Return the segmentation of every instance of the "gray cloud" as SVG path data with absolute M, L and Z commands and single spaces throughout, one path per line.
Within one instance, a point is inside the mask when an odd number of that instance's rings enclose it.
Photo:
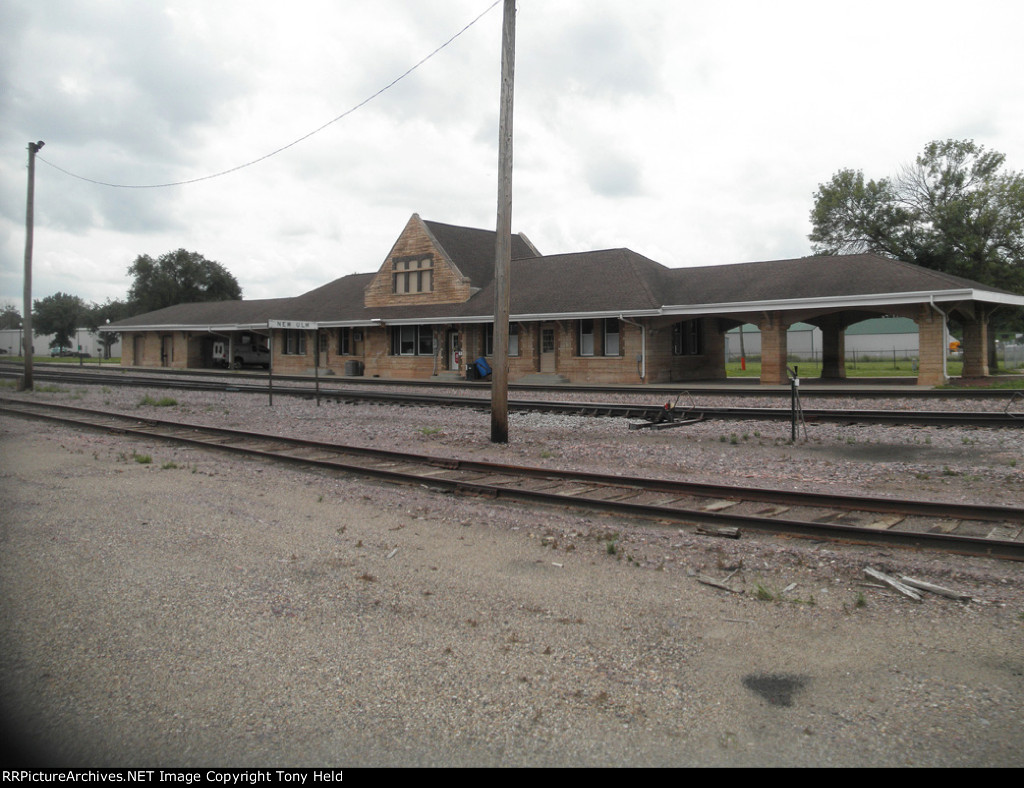
M 618 198 L 632 197 L 642 195 L 642 181 L 640 168 L 638 163 L 625 156 L 609 151 L 591 153 L 585 168 L 585 179 L 592 191 L 601 197 Z

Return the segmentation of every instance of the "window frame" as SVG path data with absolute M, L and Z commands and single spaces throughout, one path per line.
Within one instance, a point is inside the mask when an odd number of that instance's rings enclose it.
M 412 325 L 391 326 L 391 337 L 390 348 L 392 356 L 407 357 L 414 357 L 433 356 L 436 352 L 437 346 L 432 325 Z M 425 351 L 425 343 L 429 339 L 430 352 Z
M 519 349 L 520 345 L 519 340 L 519 324 L 512 321 L 509 325 L 509 336 L 508 357 L 518 357 L 520 353 Z M 494 323 L 485 324 L 484 331 L 484 356 L 494 356 Z
M 303 356 L 307 355 L 307 342 L 306 331 L 302 329 L 283 329 L 284 333 L 284 339 L 282 351 L 282 355 L 291 356 Z
M 418 295 L 433 293 L 433 284 L 434 262 L 433 255 L 429 254 L 394 258 L 392 262 L 392 292 L 396 295 Z
M 582 319 L 578 321 L 577 342 L 577 354 L 581 357 L 594 357 L 596 354 L 594 324 L 594 319 Z M 589 327 L 589 331 L 584 329 Z
M 704 338 L 703 321 L 699 319 L 684 320 L 673 324 L 672 343 L 672 352 L 674 356 L 688 357 L 704 355 Z
M 353 355 L 353 335 L 352 328 L 348 327 L 339 327 L 337 337 L 337 351 L 336 355 L 341 356 L 348 356 Z
M 603 333 L 604 351 L 603 355 L 607 357 L 619 357 L 622 353 L 621 331 L 620 322 L 617 318 L 606 318 L 604 321 Z M 609 347 L 610 343 L 608 338 L 614 335 L 615 352 L 610 352 Z M 614 326 L 614 332 L 609 331 L 609 326 Z

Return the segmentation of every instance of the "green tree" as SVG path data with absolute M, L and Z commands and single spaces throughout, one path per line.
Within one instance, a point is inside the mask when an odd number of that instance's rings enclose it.
M 0 329 L 7 330 L 19 330 L 22 326 L 22 318 L 19 310 L 14 305 L 5 305 L 0 312 Z
M 121 300 L 112 300 L 108 298 L 103 304 L 92 304 L 88 311 L 86 325 L 90 330 L 95 332 L 99 328 L 113 322 L 132 316 L 133 312 L 131 305 Z M 99 342 L 102 348 L 104 357 L 109 359 L 111 346 L 118 340 L 119 332 L 104 332 L 99 334 Z
M 206 301 L 241 300 L 242 291 L 235 277 L 220 263 L 208 260 L 200 254 L 180 249 L 161 256 L 155 260 L 147 255 L 140 255 L 127 270 L 134 280 L 128 293 L 128 300 L 134 314 L 139 314 L 178 304 Z
M 73 346 L 72 338 L 78 329 L 85 326 L 88 320 L 89 308 L 80 297 L 60 292 L 40 300 L 35 300 L 33 304 L 33 331 L 36 335 L 55 334 L 50 344 L 51 348 L 58 347 L 63 348 Z
M 813 230 L 809 237 L 817 254 L 874 252 L 1011 291 L 1024 292 L 1024 173 L 1003 171 L 1006 155 L 988 150 L 968 139 L 930 142 L 914 162 L 894 177 L 866 181 L 862 172 L 849 169 L 841 170 L 815 193 L 811 218 Z

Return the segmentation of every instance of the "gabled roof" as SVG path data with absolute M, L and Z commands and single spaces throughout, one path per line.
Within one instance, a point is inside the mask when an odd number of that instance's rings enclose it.
M 435 242 L 463 275 L 469 279 L 473 287 L 484 287 L 493 280 L 496 250 L 496 232 L 492 231 L 445 224 L 424 220 L 423 223 Z M 511 254 L 512 260 L 538 257 L 541 255 L 524 234 L 512 234 Z
M 541 257 L 522 234 L 513 237 L 513 260 L 510 273 L 511 319 L 520 320 L 615 316 L 730 314 L 764 310 L 849 309 L 911 303 L 977 301 L 1024 306 L 1024 296 L 873 254 L 826 256 L 697 268 L 671 269 L 625 248 Z M 456 303 L 365 307 L 364 292 L 377 273 L 348 275 L 294 298 L 183 304 L 114 323 L 104 330 L 199 330 L 259 327 L 274 319 L 311 321 L 326 325 L 369 325 L 375 322 L 484 322 L 494 315 L 493 277 L 495 232 L 424 222 L 439 247 L 478 288 L 467 301 Z
M 659 310 L 666 276 L 670 269 L 626 248 L 607 250 L 553 256 L 513 262 L 510 278 L 510 314 L 521 316 L 556 316 L 637 313 Z M 489 287 L 475 299 L 493 304 L 493 287 Z M 493 313 L 493 306 L 487 311 Z
M 1022 296 L 973 281 L 874 254 L 815 256 L 795 259 L 697 268 L 671 269 L 670 277 L 671 284 L 665 296 L 666 310 L 673 311 L 698 306 L 716 308 L 732 305 L 754 308 L 786 308 L 799 302 L 819 301 L 822 307 L 832 307 L 843 301 L 853 303 L 861 301 L 879 305 L 928 301 L 932 296 L 937 300 L 981 300 L 999 303 L 1022 304 Z
M 232 329 L 239 327 L 251 327 L 266 326 L 268 319 L 278 319 L 278 313 L 287 309 L 294 299 L 287 298 L 276 299 L 216 301 L 180 304 L 118 321 L 100 330 L 147 330 L 151 329 L 174 330 L 199 327 L 203 329 L 221 327 Z

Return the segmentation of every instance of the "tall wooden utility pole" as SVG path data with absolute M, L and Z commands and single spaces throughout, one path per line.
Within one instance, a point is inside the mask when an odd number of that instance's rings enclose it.
M 34 389 L 33 374 L 32 289 L 31 285 L 34 224 L 35 156 L 44 145 L 43 141 L 29 143 L 27 204 L 26 215 L 26 240 L 24 264 L 23 320 L 23 341 L 24 373 L 17 389 L 24 391 Z
M 493 331 L 494 349 L 494 361 L 492 375 L 491 443 L 508 443 L 508 360 L 510 293 L 512 186 L 513 154 L 513 111 L 516 9 L 514 0 L 505 0 L 502 43 L 501 102 L 499 140 L 499 175 L 495 274 L 495 310 Z

